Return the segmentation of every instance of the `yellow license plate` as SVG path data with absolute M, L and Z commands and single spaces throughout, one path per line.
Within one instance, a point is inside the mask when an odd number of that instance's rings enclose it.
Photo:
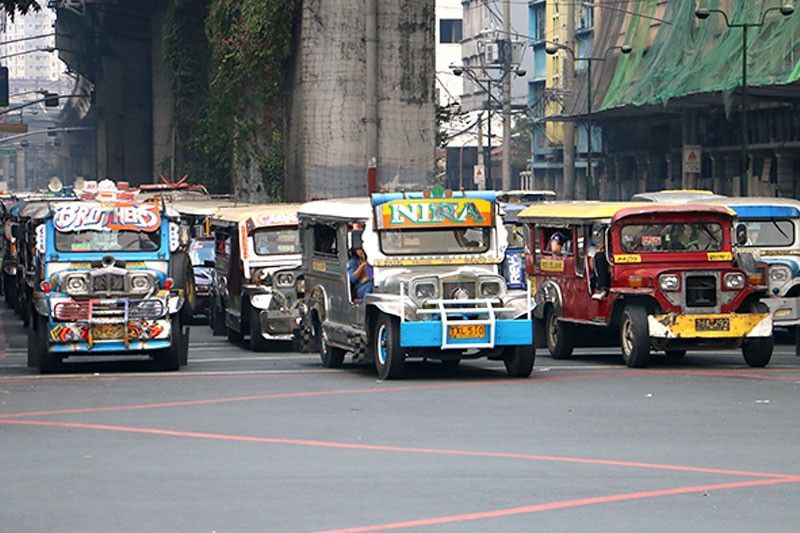
M 450 339 L 483 339 L 486 335 L 485 325 L 460 325 L 458 326 L 449 326 L 448 335 Z
M 123 339 L 125 335 L 125 325 L 111 324 L 109 325 L 101 325 L 93 327 L 92 334 L 94 340 L 116 340 Z
M 730 331 L 730 318 L 699 318 L 695 320 L 695 331 Z

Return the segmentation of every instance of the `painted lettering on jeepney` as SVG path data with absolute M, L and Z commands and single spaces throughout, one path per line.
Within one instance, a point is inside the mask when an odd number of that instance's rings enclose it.
M 60 232 L 74 232 L 90 230 L 95 231 L 108 231 L 121 230 L 151 232 L 156 230 L 160 227 L 161 219 L 158 204 L 119 204 L 115 205 L 81 204 L 70 204 L 57 207 L 53 217 L 53 223 L 56 230 Z
M 380 206 L 379 221 L 381 228 L 408 228 L 478 226 L 492 226 L 492 203 L 486 200 L 474 198 L 457 198 L 455 199 L 428 199 L 398 200 L 386 203 Z
M 708 261 L 732 261 L 733 257 L 731 252 L 708 252 L 707 257 Z
M 553 272 L 564 272 L 565 268 L 565 262 L 562 260 L 546 259 L 542 259 L 541 262 L 540 267 L 542 271 Z
M 615 263 L 620 264 L 624 264 L 641 263 L 642 261 L 641 255 L 637 254 L 615 254 L 613 257 Z

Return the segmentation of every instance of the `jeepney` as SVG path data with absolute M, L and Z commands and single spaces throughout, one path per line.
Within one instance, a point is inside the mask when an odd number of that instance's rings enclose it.
M 482 357 L 504 361 L 509 376 L 529 377 L 534 364 L 535 353 L 532 345 L 531 300 L 529 291 L 510 291 L 499 271 L 506 247 L 506 231 L 497 208 L 494 191 L 458 193 L 436 189 L 432 192 L 374 194 L 370 197 L 314 201 L 301 206 L 299 214 L 303 243 L 303 273 L 305 277 L 305 302 L 303 308 L 303 335 L 320 354 L 324 367 L 341 367 L 347 352 L 352 352 L 354 362 L 374 363 L 380 380 L 401 377 L 407 358 L 439 359 L 447 366 L 456 366 L 462 359 Z M 355 276 L 362 250 L 366 258 L 365 269 L 373 290 L 360 296 L 351 276 Z
M 768 265 L 768 277 L 769 295 L 762 300 L 772 311 L 774 325 L 794 330 L 796 343 L 796 355 L 800 354 L 800 201 L 794 199 L 769 197 L 750 197 L 748 198 L 730 198 L 720 201 L 735 211 L 738 217 L 735 233 L 740 237 L 742 244 L 737 247 L 738 251 L 750 253 L 759 260 Z
M 65 357 L 92 355 L 151 355 L 164 370 L 176 370 L 187 362 L 188 334 L 180 320 L 179 313 L 191 271 L 187 255 L 178 251 L 181 244 L 176 213 L 161 202 L 139 202 L 133 192 L 116 190 L 112 182 L 105 181 L 81 194 L 81 201 L 50 201 L 44 223 L 37 225 L 35 238 L 40 284 L 34 289 L 32 315 L 28 332 L 28 365 L 36 367 L 44 373 L 56 370 Z
M 215 335 L 227 335 L 231 343 L 239 343 L 248 335 L 250 348 L 255 351 L 263 351 L 269 348 L 271 341 L 293 340 L 300 320 L 298 307 L 298 286 L 301 282 L 297 271 L 301 260 L 296 211 L 300 204 L 269 204 L 219 208 L 210 220 L 215 240 L 215 281 L 211 299 L 210 324 Z
M 17 299 L 17 277 L 18 257 L 17 246 L 19 199 L 12 198 L 7 201 L 3 200 L 3 243 L 2 282 L 2 288 L 7 306 L 12 309 L 15 307 Z
M 766 295 L 765 272 L 757 267 L 744 269 L 734 261 L 732 234 L 735 213 L 727 207 L 700 204 L 610 203 L 577 202 L 530 206 L 520 213 L 519 218 L 528 223 L 532 245 L 527 260 L 527 269 L 535 289 L 537 327 L 542 333 L 553 358 L 569 358 L 578 339 L 588 344 L 603 337 L 601 331 L 618 331 L 624 361 L 633 368 L 648 365 L 652 349 L 664 351 L 669 358 L 681 358 L 690 349 L 740 348 L 748 365 L 758 367 L 768 364 L 773 350 L 772 321 L 768 308 L 759 301 Z M 604 260 L 609 267 L 610 276 L 604 280 L 599 279 Z
M 696 189 L 664 189 L 666 190 L 644 192 L 633 195 L 630 201 L 639 202 L 676 203 L 703 203 L 707 201 L 711 201 L 725 199 L 725 196 L 717 194 L 710 190 Z

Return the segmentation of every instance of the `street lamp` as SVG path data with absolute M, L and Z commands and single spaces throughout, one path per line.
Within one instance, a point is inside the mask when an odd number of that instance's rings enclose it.
M 594 61 L 605 61 L 612 50 L 618 49 L 622 54 L 626 55 L 632 52 L 632 46 L 625 44 L 618 46 L 614 46 L 607 48 L 602 56 L 596 57 L 589 56 L 585 57 L 578 57 L 573 49 L 565 45 L 558 43 L 548 42 L 545 47 L 545 52 L 549 55 L 555 55 L 560 48 L 566 51 L 572 56 L 574 61 L 587 61 L 587 67 L 587 159 L 586 182 L 586 198 L 591 200 L 592 192 L 594 188 L 592 166 L 592 121 L 593 105 L 592 101 L 593 97 L 592 92 L 592 65 Z
M 728 28 L 742 28 L 742 74 L 741 135 L 740 187 L 739 196 L 746 196 L 748 192 L 748 140 L 747 117 L 747 41 L 748 27 L 760 27 L 764 25 L 766 17 L 770 12 L 779 11 L 784 18 L 794 13 L 794 6 L 790 2 L 778 7 L 773 7 L 765 10 L 762 14 L 760 22 L 731 23 L 727 13 L 719 9 L 697 8 L 694 15 L 700 20 L 707 20 L 712 13 L 721 14 Z

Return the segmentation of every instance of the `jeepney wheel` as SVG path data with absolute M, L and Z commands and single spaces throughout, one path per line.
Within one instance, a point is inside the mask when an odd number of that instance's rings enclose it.
M 774 336 L 768 337 L 745 339 L 742 344 L 742 352 L 745 362 L 751 367 L 765 367 L 769 362 L 773 353 L 774 343 Z M 754 313 L 769 313 L 768 307 L 759 301 L 750 306 L 749 312 Z
M 49 352 L 49 341 L 47 319 L 35 312 L 30 321 L 31 323 L 28 329 L 28 366 L 36 366 L 41 374 L 47 374 L 55 372 L 61 369 L 62 363 L 62 357 L 58 354 Z
M 3 272 L 3 289 L 6 302 L 9 308 L 13 308 L 16 304 L 16 287 L 15 283 L 16 279 Z
M 232 328 L 226 326 L 226 332 L 228 341 L 233 344 L 238 345 L 242 343 L 244 337 L 243 333 Z
M 545 322 L 546 340 L 548 349 L 553 359 L 565 359 L 571 357 L 574 347 L 572 336 L 575 328 L 570 324 L 559 320 L 556 311 L 551 305 L 546 312 Z
M 159 368 L 164 371 L 176 371 L 180 369 L 181 363 L 187 359 L 187 355 L 183 352 L 188 350 L 188 343 L 185 342 L 181 321 L 179 313 L 175 313 L 171 319 L 171 324 L 170 347 L 160 351 L 156 358 Z
M 627 366 L 632 367 L 644 367 L 649 363 L 650 355 L 650 343 L 646 309 L 642 305 L 633 304 L 625 307 L 622 316 L 622 320 L 620 328 L 620 337 L 623 359 Z
M 328 344 L 327 337 L 319 320 L 315 318 L 313 323 L 314 330 L 317 337 L 317 344 L 320 350 L 320 357 L 322 365 L 327 368 L 340 368 L 342 365 L 346 354 L 346 350 Z
M 522 378 L 527 378 L 531 375 L 535 361 L 535 348 L 533 345 L 525 346 L 509 346 L 504 349 L 503 360 L 509 377 Z
M 401 350 L 400 341 L 399 325 L 397 320 L 385 314 L 381 314 L 377 320 L 372 340 L 375 344 L 374 349 L 374 360 L 378 376 L 382 380 L 395 379 L 401 376 L 404 370 L 406 358 L 405 353 Z
M 674 349 L 672 350 L 665 350 L 665 354 L 667 359 L 675 361 L 675 360 L 679 360 L 684 358 L 688 350 L 678 350 Z
M 171 255 L 169 267 L 170 276 L 173 280 L 176 288 L 183 290 L 184 302 L 180 309 L 180 313 L 185 323 L 189 323 L 193 317 L 196 304 L 196 295 L 194 275 L 193 270 L 189 256 L 185 253 L 175 253 Z
M 250 337 L 249 342 L 250 349 L 255 352 L 262 352 L 267 351 L 269 347 L 269 343 L 261 334 L 261 326 L 259 312 L 256 308 L 249 306 L 248 321 Z

